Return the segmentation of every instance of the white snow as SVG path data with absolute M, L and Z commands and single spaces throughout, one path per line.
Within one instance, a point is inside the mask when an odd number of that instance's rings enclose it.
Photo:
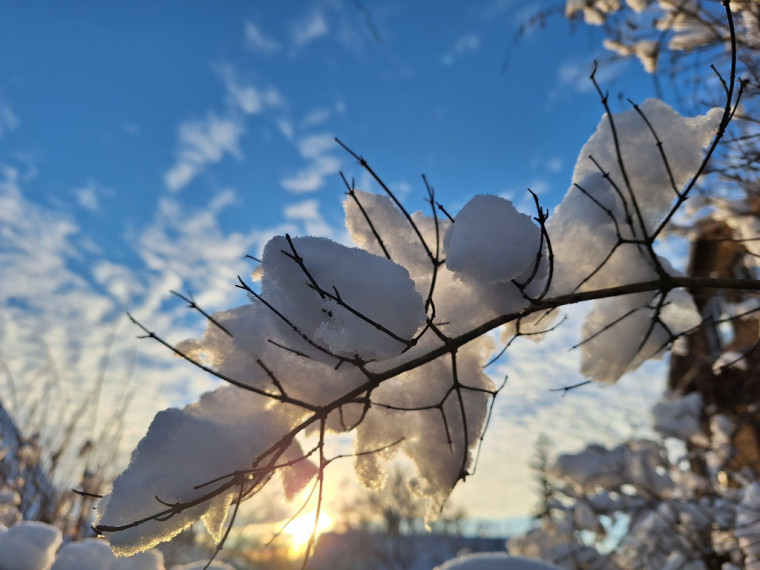
M 8 529 L 0 526 L 0 568 L 11 570 L 48 570 L 51 566 L 62 540 L 61 531 L 54 527 L 40 522 L 26 521 L 18 524 Z
M 332 298 L 322 296 L 312 288 L 313 283 L 291 256 L 296 255 L 284 237 L 275 237 L 267 243 L 262 261 L 262 296 L 312 340 L 336 354 L 351 357 L 357 355 L 366 360 L 380 360 L 399 354 L 407 347 L 403 342 L 378 329 L 376 325 L 381 325 L 400 339 L 409 340 L 424 322 L 425 316 L 422 298 L 415 288 L 407 270 L 397 263 L 357 248 L 349 248 L 325 238 L 306 237 L 293 239 L 292 243 L 314 282 L 323 290 L 342 299 L 344 307 Z M 281 320 L 275 322 L 280 330 L 289 331 L 290 326 Z M 318 351 L 310 350 L 312 356 L 319 357 Z M 356 311 L 369 320 L 357 317 Z
M 703 398 L 699 392 L 694 392 L 676 399 L 663 400 L 656 404 L 653 409 L 654 429 L 665 437 L 675 437 L 686 440 L 700 433 L 700 422 L 703 406 Z
M 567 0 L 565 7 L 565 17 L 572 18 L 581 13 L 586 23 L 590 25 L 603 25 L 609 14 L 616 12 L 620 6 L 620 0 L 597 0 L 593 1 L 585 0 Z
M 512 556 L 506 553 L 477 553 L 463 555 L 449 561 L 437 567 L 433 570 L 558 570 L 558 567 L 537 560 L 516 556 Z
M 61 549 L 51 569 L 53 570 L 164 570 L 164 563 L 163 556 L 157 549 L 137 554 L 128 558 L 116 558 L 106 542 L 99 539 L 86 539 L 82 541 L 67 543 Z
M 642 237 L 641 228 L 635 217 L 632 227 L 626 223 L 627 213 L 634 213 L 634 206 L 619 165 L 609 117 L 605 115 L 594 133 L 581 150 L 573 175 L 571 187 L 547 223 L 555 254 L 555 275 L 552 282 L 552 292 L 567 293 L 573 290 L 600 265 L 618 239 L 614 218 L 623 238 Z M 662 144 L 673 178 L 672 182 L 649 127 L 635 109 L 615 114 L 614 119 L 623 164 L 640 210 L 644 226 L 650 231 L 663 218 L 679 192 L 694 173 L 702 160 L 704 149 L 714 135 L 721 117 L 721 109 L 714 109 L 705 115 L 692 118 L 682 117 L 661 100 L 649 99 L 640 104 L 640 109 L 654 128 Z M 595 277 L 585 284 L 584 289 L 603 287 L 645 279 L 652 274 L 651 261 L 640 254 L 638 248 L 631 246 L 622 249 Z M 600 171 L 609 174 L 609 181 Z M 577 188 L 576 184 L 585 190 L 586 194 Z
M 541 232 L 530 216 L 520 213 L 509 201 L 497 196 L 489 195 L 476 195 L 459 211 L 444 237 L 444 245 L 446 252 L 446 264 L 449 269 L 466 278 L 485 284 L 490 284 L 517 279 L 532 268 L 541 249 L 540 241 Z
M 657 470 L 663 463 L 664 450 L 655 443 L 643 440 L 629 442 L 611 449 L 592 443 L 579 453 L 560 455 L 551 470 L 552 474 L 571 485 L 579 494 L 603 491 L 619 491 L 624 484 L 641 485 L 642 494 L 651 495 L 664 495 L 672 486 L 671 479 Z
M 743 353 L 738 351 L 731 350 L 724 352 L 713 362 L 712 369 L 713 373 L 717 375 L 721 374 L 725 368 L 734 368 L 739 370 L 746 371 L 748 365 Z
M 100 525 L 123 525 L 169 509 L 169 505 L 196 500 L 219 484 L 200 488 L 195 487 L 224 475 L 250 467 L 252 458 L 279 439 L 299 418 L 294 409 L 280 410 L 268 408 L 265 400 L 231 386 L 224 386 L 204 395 L 199 402 L 183 409 L 169 409 L 157 414 L 147 434 L 135 450 L 130 465 L 113 483 L 113 491 L 100 503 Z M 105 533 L 116 554 L 130 555 L 152 547 L 159 542 L 170 539 L 201 517 L 209 532 L 218 539 L 222 531 L 227 509 L 238 487 L 234 487 L 212 500 L 200 503 L 166 520 L 151 520 L 129 529 Z M 302 481 L 296 487 L 301 487 L 308 481 Z
M 657 275 L 650 253 L 634 244 L 615 245 L 622 239 L 642 239 L 644 230 L 651 232 L 662 219 L 681 190 L 699 166 L 705 147 L 713 136 L 721 115 L 718 108 L 701 117 L 683 118 L 660 100 L 648 99 L 639 108 L 653 126 L 667 156 L 669 169 L 665 165 L 650 129 L 637 111 L 632 110 L 614 115 L 621 156 L 627 178 L 619 165 L 609 117 L 605 116 L 581 152 L 573 176 L 573 185 L 546 224 L 555 253 L 554 274 L 550 290 L 555 294 L 565 294 L 577 290 L 589 290 L 656 279 Z M 596 301 L 584 327 L 584 336 L 591 339 L 582 346 L 583 357 L 582 370 L 589 378 L 610 384 L 662 350 L 671 338 L 670 333 L 677 334 L 699 323 L 700 317 L 688 294 L 672 290 L 663 304 L 660 323 L 650 328 L 657 300 L 652 294 L 641 294 Z M 659 259 L 665 271 L 673 273 L 666 261 Z

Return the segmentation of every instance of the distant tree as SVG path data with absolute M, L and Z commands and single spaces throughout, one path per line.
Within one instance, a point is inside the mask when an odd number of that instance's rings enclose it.
M 580 369 L 591 380 L 608 384 L 715 320 L 700 313 L 694 294 L 760 290 L 754 271 L 736 277 L 681 275 L 656 252 L 672 228 L 682 228 L 683 205 L 701 183 L 737 110 L 746 84 L 737 80 L 736 54 L 741 53 L 728 2 L 720 19 L 728 33 L 729 61 L 716 77 L 721 107 L 687 119 L 659 100 L 649 100 L 617 115 L 610 112 L 608 98 L 591 75 L 606 114 L 580 154 L 570 189 L 552 217 L 537 202 L 534 218 L 517 211 L 509 201 L 490 195 L 475 196 L 454 216 L 448 213 L 425 178 L 429 213 L 410 213 L 365 159 L 343 145 L 380 187 L 382 194 L 361 192 L 346 178 L 346 224 L 357 249 L 320 238 L 280 236 L 269 241 L 254 275 L 260 282 L 238 281 L 251 302 L 210 316 L 189 299 L 182 297 L 210 322 L 202 338 L 174 344 L 137 322 L 143 333 L 226 383 L 188 407 L 160 412 L 134 454 L 130 467 L 113 482 L 113 491 L 102 501 L 97 529 L 120 555 L 129 555 L 166 541 L 200 518 L 222 548 L 240 502 L 258 492 L 277 474 L 287 500 L 311 483 L 320 509 L 324 482 L 331 462 L 342 457 L 328 455 L 326 443 L 333 433 L 355 433 L 355 473 L 365 485 L 377 488 L 387 484 L 386 463 L 401 451 L 417 470 L 415 491 L 429 498 L 428 520 L 433 520 L 456 484 L 471 474 L 493 401 L 500 389 L 482 368 L 499 351 L 489 333 L 498 332 L 506 350 L 518 336 L 550 334 L 558 310 L 569 304 L 593 302 L 583 328 Z M 636 476 L 666 477 L 658 449 L 647 443 L 633 448 L 632 468 L 624 449 L 614 454 Z M 731 310 L 723 320 L 738 321 L 744 314 Z M 733 170 L 714 171 L 727 180 Z
M 534 510 L 534 517 L 539 519 L 549 514 L 556 490 L 550 474 L 551 450 L 551 441 L 543 432 L 537 439 L 534 445 L 534 455 L 529 464 L 538 485 L 539 501 Z

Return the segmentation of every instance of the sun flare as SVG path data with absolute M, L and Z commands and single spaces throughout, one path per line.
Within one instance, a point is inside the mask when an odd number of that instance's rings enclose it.
M 290 539 L 291 547 L 291 554 L 298 555 L 303 553 L 306 548 L 310 538 L 315 529 L 315 520 L 316 512 L 310 512 L 299 516 L 293 519 L 287 526 L 285 530 Z M 333 525 L 332 517 L 322 511 L 316 529 L 316 536 L 331 529 Z

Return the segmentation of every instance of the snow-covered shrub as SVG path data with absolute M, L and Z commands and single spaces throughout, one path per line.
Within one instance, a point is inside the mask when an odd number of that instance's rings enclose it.
M 670 570 L 714 568 L 724 570 L 759 567 L 756 550 L 760 514 L 754 501 L 760 466 L 760 384 L 757 377 L 759 334 L 755 294 L 715 290 L 693 295 L 703 324 L 678 340 L 671 355 L 668 394 L 654 409 L 654 427 L 666 442 L 643 442 L 657 451 L 642 462 L 632 441 L 611 450 L 597 445 L 558 459 L 553 472 L 558 488 L 551 514 L 542 520 L 540 527 L 509 544 L 517 551 L 550 560 L 564 568 L 666 568 Z M 730 2 L 649 0 L 619 2 L 567 0 L 565 14 L 602 27 L 604 46 L 621 57 L 638 57 L 645 70 L 667 80 L 676 93 L 685 88 L 683 99 L 711 101 L 723 96 L 712 88 L 736 74 L 750 79 L 741 86 L 746 91 L 730 137 L 712 157 L 711 175 L 702 181 L 701 196 L 685 209 L 692 219 L 683 214 L 675 235 L 687 234 L 692 243 L 688 270 L 689 276 L 717 278 L 741 275 L 757 279 L 758 197 L 757 182 L 757 92 L 760 2 L 738 0 Z M 590 552 L 595 562 L 562 556 L 564 550 Z M 631 461 L 642 467 L 637 474 L 630 470 Z M 627 307 L 618 307 L 618 314 L 625 315 Z M 709 68 L 701 64 L 707 59 L 713 63 Z
M 742 567 L 749 568 L 758 563 L 760 527 L 760 483 L 726 477 L 726 464 L 703 475 L 694 471 L 686 457 L 670 460 L 662 445 L 650 441 L 633 441 L 612 449 L 592 444 L 579 453 L 559 455 L 550 472 L 556 490 L 549 515 L 540 520 L 540 526 L 508 542 L 511 552 L 546 560 L 566 569 L 609 568 L 628 570 L 663 568 L 674 570 Z M 655 425 L 664 437 L 683 443 L 697 439 L 703 446 L 691 446 L 690 460 L 712 456 L 731 457 L 731 441 L 713 437 L 694 438 L 693 414 L 700 416 L 704 411 L 698 398 L 687 396 L 680 399 L 672 398 L 654 407 Z M 688 411 L 677 420 L 673 410 Z M 731 432 L 733 426 L 723 426 Z

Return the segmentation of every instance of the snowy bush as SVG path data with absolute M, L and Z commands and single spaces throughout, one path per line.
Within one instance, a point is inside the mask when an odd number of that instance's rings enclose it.
M 553 493 L 539 527 L 510 542 L 511 551 L 549 561 L 568 569 L 594 568 L 686 570 L 756 568 L 759 516 L 756 481 L 760 472 L 760 383 L 757 377 L 759 334 L 755 294 L 723 291 L 691 291 L 702 323 L 678 340 L 671 353 L 668 392 L 653 411 L 653 425 L 664 441 L 632 440 L 612 449 L 594 444 L 579 452 L 560 456 L 546 475 Z M 583 16 L 586 22 L 603 27 L 606 47 L 622 57 L 638 57 L 646 70 L 670 79 L 677 89 L 688 84 L 690 97 L 713 101 L 716 92 L 710 89 L 725 80 L 713 70 L 692 68 L 688 52 L 715 62 L 725 61 L 749 79 L 741 85 L 748 92 L 729 139 L 711 162 L 712 177 L 689 211 L 697 220 L 683 216 L 676 234 L 687 228 L 691 241 L 688 274 L 695 277 L 757 277 L 756 245 L 758 222 L 756 174 L 757 138 L 757 83 L 760 61 L 757 56 L 760 3 L 731 1 L 727 20 L 724 16 L 728 2 L 638 0 L 625 2 L 570 2 L 566 3 L 567 16 Z M 618 315 L 625 315 L 628 307 L 618 307 Z M 604 342 L 612 340 L 605 330 Z
M 550 512 L 542 518 L 541 525 L 523 536 L 510 540 L 509 547 L 512 552 L 553 562 L 563 569 L 610 568 L 622 569 L 665 568 L 674 570 L 743 567 L 750 568 L 757 564 L 759 552 L 757 538 L 760 534 L 760 485 L 756 482 L 726 479 L 726 463 L 702 476 L 689 467 L 688 461 L 671 461 L 663 446 L 651 441 L 631 441 L 611 449 L 592 444 L 579 453 L 560 455 L 549 472 L 555 487 Z M 681 416 L 680 425 L 672 417 L 672 409 L 694 410 L 696 398 L 686 397 L 658 405 L 654 409 L 655 425 L 665 429 L 660 433 L 667 438 L 687 440 L 691 436 L 692 413 Z M 714 437 L 701 440 L 709 447 L 695 448 L 692 453 L 701 457 L 722 456 L 731 451 L 731 444 Z

